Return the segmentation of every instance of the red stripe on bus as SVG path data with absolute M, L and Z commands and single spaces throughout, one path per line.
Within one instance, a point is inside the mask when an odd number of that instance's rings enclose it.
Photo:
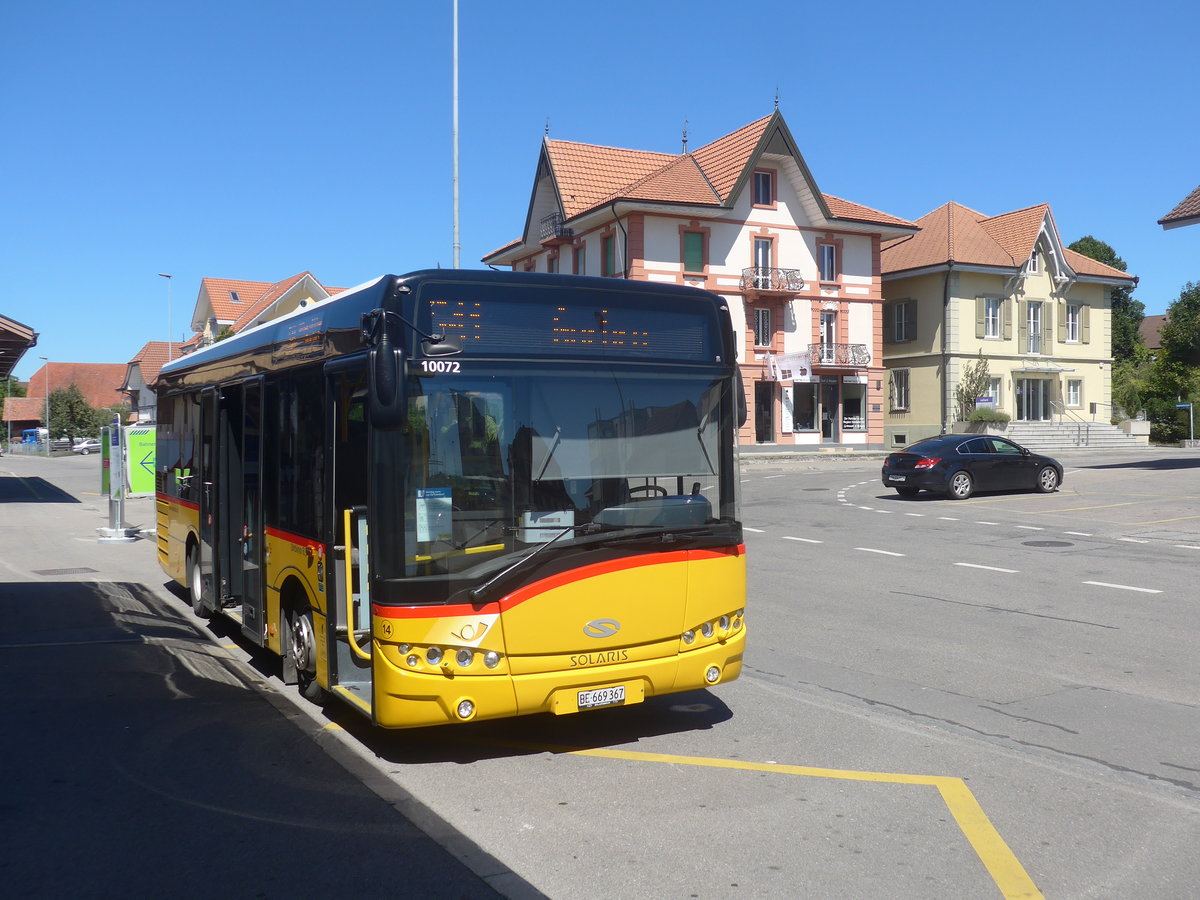
M 419 618 L 437 618 L 476 615 L 506 611 L 535 596 L 565 585 L 603 575 L 647 566 L 701 559 L 710 559 L 745 555 L 745 544 L 707 550 L 685 550 L 628 557 L 585 566 L 557 574 L 522 587 L 498 600 L 479 604 L 458 604 L 447 606 L 396 607 L 372 604 L 373 614 L 381 617 L 402 619 Z
M 156 499 L 179 505 L 192 510 L 199 511 L 199 504 L 178 498 L 172 497 L 168 495 L 160 492 L 156 494 Z
M 300 536 L 269 526 L 264 529 L 267 536 L 287 541 L 291 543 L 306 546 L 316 547 L 323 546 L 322 542 L 317 540 Z

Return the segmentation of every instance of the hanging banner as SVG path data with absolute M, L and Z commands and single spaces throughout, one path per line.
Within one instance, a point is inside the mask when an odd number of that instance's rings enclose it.
M 125 457 L 127 482 L 130 492 L 130 496 L 141 497 L 153 496 L 155 492 L 155 452 L 156 430 L 154 426 L 130 426 L 125 429 Z

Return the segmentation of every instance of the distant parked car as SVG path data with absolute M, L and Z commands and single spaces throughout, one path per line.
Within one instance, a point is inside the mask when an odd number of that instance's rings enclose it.
M 87 455 L 93 452 L 99 452 L 102 446 L 100 441 L 96 439 L 85 439 L 75 444 L 72 448 L 72 452 L 79 453 L 83 455 Z
M 951 499 L 966 499 L 976 491 L 1031 490 L 1047 493 L 1057 490 L 1065 478 L 1061 464 L 1053 458 L 1035 453 L 1004 437 L 973 434 L 951 434 L 926 439 L 887 456 L 882 467 L 881 478 L 883 486 L 895 489 L 901 496 L 914 497 L 922 490 L 940 493 Z

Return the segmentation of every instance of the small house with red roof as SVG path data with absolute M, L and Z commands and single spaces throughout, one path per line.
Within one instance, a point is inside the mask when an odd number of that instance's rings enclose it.
M 966 411 L 958 409 L 957 390 L 968 367 L 986 358 L 990 381 L 985 395 L 1018 426 L 1040 425 L 1056 419 L 1108 421 L 1111 415 L 1111 292 L 1114 287 L 1134 288 L 1137 278 L 1064 247 L 1048 203 L 993 216 L 950 202 L 917 219 L 920 232 L 886 241 L 882 247 L 884 311 L 883 355 L 887 366 L 886 439 L 889 449 L 950 430 Z
M 131 422 L 154 422 L 156 418 L 156 403 L 155 384 L 160 370 L 166 363 L 183 355 L 185 344 L 150 341 L 126 364 L 125 378 L 119 389 L 129 398 Z
M 218 337 L 222 329 L 228 327 L 234 334 L 307 305 L 322 302 L 345 289 L 323 286 L 308 270 L 280 281 L 272 283 L 216 278 L 202 278 L 190 326 L 200 337 L 193 348 L 190 341 L 188 349 L 195 349 L 213 343 Z
M 703 287 L 727 298 L 738 335 L 738 359 L 751 411 L 740 442 L 813 446 L 882 447 L 884 386 L 880 249 L 883 242 L 916 233 L 915 223 L 821 192 L 779 110 L 693 151 L 673 154 L 543 139 L 522 236 L 485 257 L 484 262 L 517 270 L 597 275 Z

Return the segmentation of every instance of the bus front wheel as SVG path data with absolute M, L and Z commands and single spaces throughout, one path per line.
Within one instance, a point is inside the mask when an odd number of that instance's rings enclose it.
M 290 614 L 290 639 L 288 651 L 296 673 L 298 690 L 305 699 L 316 702 L 322 700 L 325 693 L 316 680 L 316 642 L 311 609 L 293 610 Z

